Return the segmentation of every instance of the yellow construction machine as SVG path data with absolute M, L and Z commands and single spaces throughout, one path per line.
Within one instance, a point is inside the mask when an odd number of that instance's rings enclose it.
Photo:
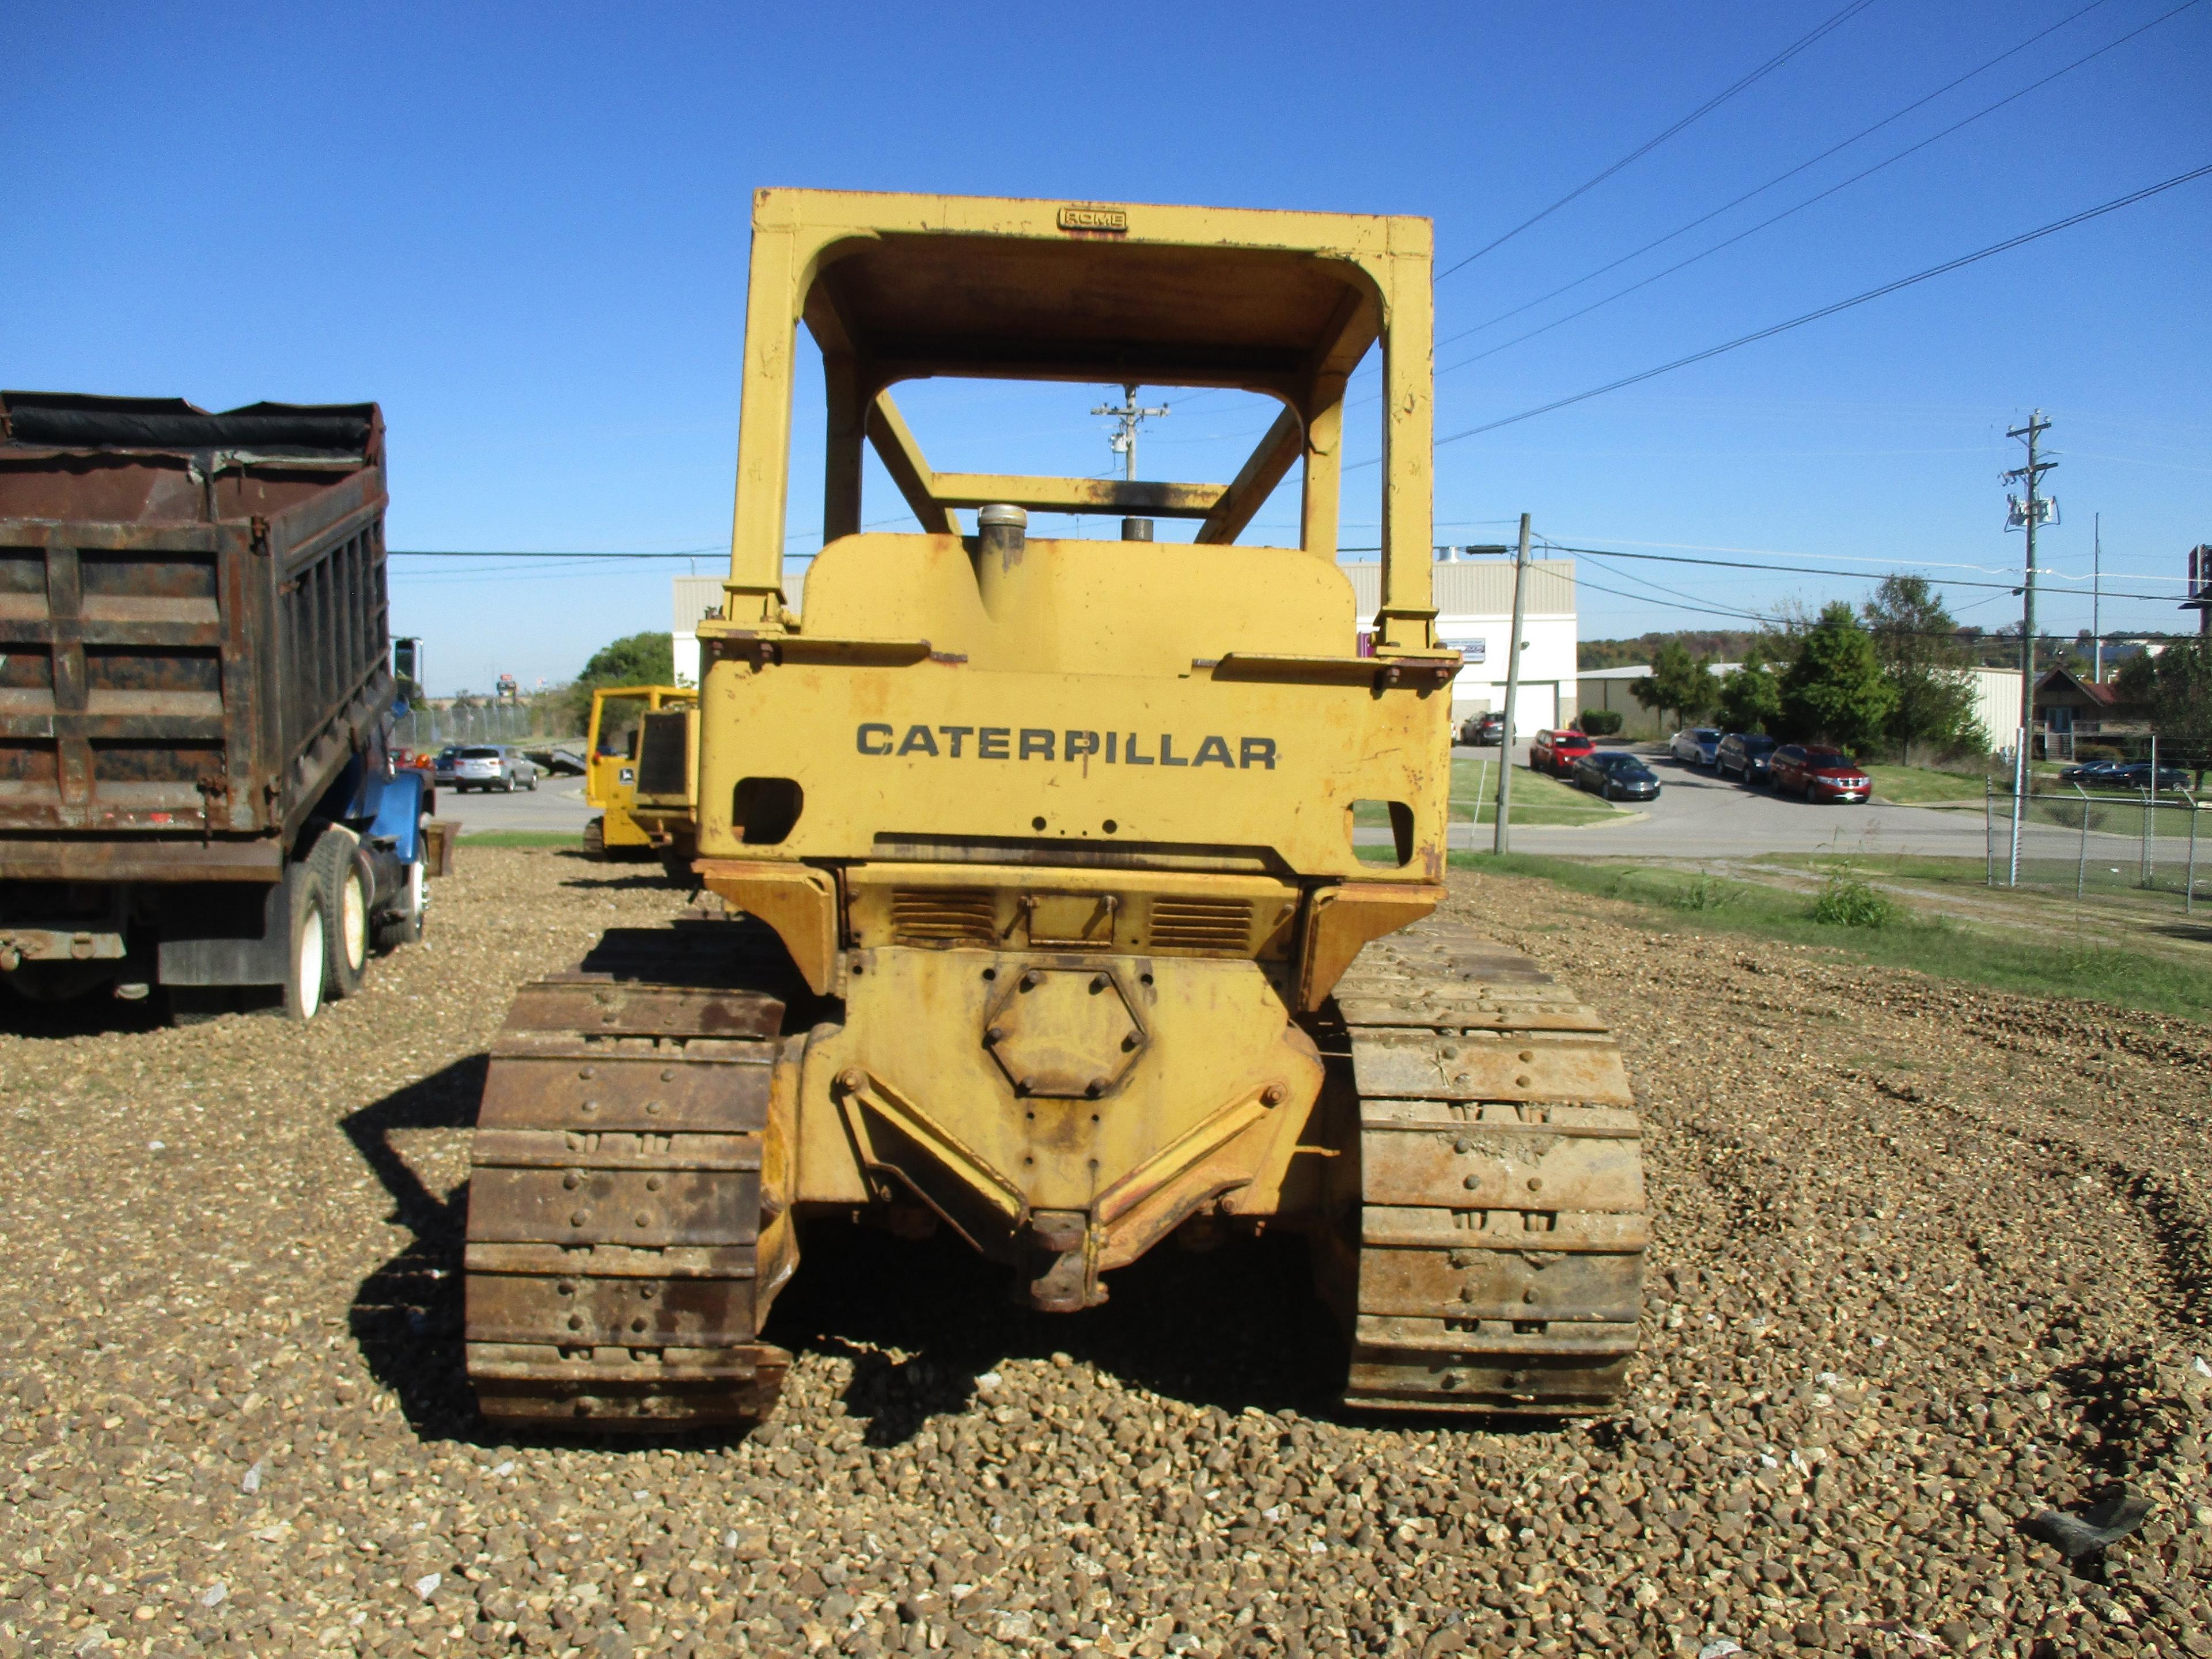
M 691 820 L 696 752 L 696 692 L 687 686 L 643 685 L 595 688 L 586 737 L 586 802 L 601 813 L 584 828 L 583 850 L 593 858 L 657 857 L 687 868 L 694 854 Z
M 493 1052 L 475 1146 L 467 1248 L 467 1364 L 484 1412 L 507 1422 L 659 1427 L 756 1415 L 772 1406 L 788 1356 L 759 1335 L 772 1298 L 796 1269 L 809 1213 L 868 1214 L 902 1229 L 946 1228 L 1011 1268 L 1018 1296 L 1052 1311 L 1103 1303 L 1114 1273 L 1166 1238 L 1273 1224 L 1301 1231 L 1349 1350 L 1344 1399 L 1362 1407 L 1547 1413 L 1602 1411 L 1618 1401 L 1637 1336 L 1646 1227 L 1638 1125 L 1617 1047 L 1594 1013 L 1510 950 L 1430 916 L 1443 897 L 1451 686 L 1461 659 L 1437 641 L 1431 592 L 1431 235 L 1420 218 L 767 190 L 756 196 L 732 556 L 723 614 L 702 624 L 696 872 L 738 916 L 608 933 L 577 969 L 525 988 Z M 1229 483 L 1158 483 L 934 471 L 889 393 L 926 376 L 1235 388 L 1270 397 L 1281 412 Z M 1346 378 L 1379 348 L 1381 567 L 1377 610 L 1363 620 L 1337 556 Z M 820 349 L 827 404 L 825 543 L 794 612 L 782 581 L 795 347 L 801 324 Z M 1186 520 L 1195 542 L 1030 538 L 1029 512 Z M 862 446 L 872 445 L 921 532 L 863 530 Z M 1301 471 L 1294 546 L 1238 540 L 1291 470 Z

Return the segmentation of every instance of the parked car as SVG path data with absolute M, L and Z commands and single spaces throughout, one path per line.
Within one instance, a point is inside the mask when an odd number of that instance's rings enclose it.
M 586 773 L 588 767 L 583 757 L 570 750 L 556 748 L 549 751 L 547 770 L 550 775 L 557 776 L 580 776 Z
M 1773 785 L 1778 793 L 1797 792 L 1808 800 L 1865 801 L 1870 794 L 1870 779 L 1852 758 L 1837 748 L 1825 745 L 1793 744 L 1778 746 L 1769 759 Z
M 1762 734 L 1731 733 L 1723 738 L 1716 751 L 1715 769 L 1723 777 L 1733 776 L 1747 784 L 1771 782 L 1770 762 L 1777 745 L 1777 739 Z
M 2059 775 L 2061 781 L 2088 787 L 2118 787 L 2118 775 L 2126 770 L 2125 763 L 2107 760 L 2075 765 L 2063 769 Z
M 455 764 L 463 747 L 459 744 L 448 744 L 440 750 L 432 763 L 433 781 L 435 786 L 448 787 L 455 784 Z
M 1686 728 L 1674 733 L 1669 743 L 1670 752 L 1675 760 L 1684 764 L 1709 766 L 1715 765 L 1717 749 L 1723 735 L 1717 728 Z
M 1473 715 L 1460 723 L 1456 740 L 1461 745 L 1486 746 L 1499 743 L 1504 729 L 1503 713 L 1491 712 Z
M 1532 743 L 1529 764 L 1532 769 L 1565 778 L 1582 757 L 1594 752 L 1594 743 L 1585 733 L 1570 729 L 1538 731 Z
M 1638 756 L 1626 750 L 1596 751 L 1583 757 L 1573 768 L 1571 781 L 1579 787 L 1608 799 L 1645 800 L 1655 799 L 1662 789 L 1659 779 Z
M 2153 769 L 2148 763 L 2134 763 L 2117 768 L 2106 786 L 2139 791 L 2154 788 L 2159 791 L 2174 791 L 2189 787 L 2192 781 L 2192 775 L 2185 769 L 2160 766 L 2156 769 L 2156 780 L 2153 781 Z
M 453 786 L 457 793 L 465 793 L 471 788 L 509 793 L 516 788 L 536 789 L 538 775 L 538 767 L 513 747 L 483 745 L 460 748 L 454 763 Z

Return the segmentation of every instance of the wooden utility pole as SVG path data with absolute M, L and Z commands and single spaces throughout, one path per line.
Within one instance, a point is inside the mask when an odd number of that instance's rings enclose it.
M 2005 482 L 2025 482 L 2026 500 L 2014 501 L 2012 515 L 2024 530 L 2026 542 L 2021 657 L 2023 680 L 2014 785 L 2014 797 L 2008 862 L 2008 885 L 2017 886 L 2022 817 L 2029 799 L 2035 665 L 2036 538 L 2039 528 L 2051 504 L 2039 495 L 2040 477 L 2058 464 L 2039 459 L 2039 436 L 2050 428 L 2039 408 L 2025 427 L 2009 430 L 2007 436 L 2026 442 L 2027 465 L 2004 474 Z
M 1501 854 L 1510 850 L 1509 821 L 1512 746 L 1516 738 L 1516 722 L 1522 637 L 1524 624 L 1525 583 L 1530 550 L 1530 515 L 1524 513 L 1520 517 L 1504 718 L 1504 728 L 1501 733 L 1501 765 L 1495 811 L 1493 852 Z

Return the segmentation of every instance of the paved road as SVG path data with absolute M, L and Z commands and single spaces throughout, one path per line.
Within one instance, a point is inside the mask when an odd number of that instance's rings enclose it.
M 1981 857 L 1985 848 L 1982 813 L 1882 805 L 1816 805 L 1724 780 L 1705 769 L 1687 767 L 1663 755 L 1645 755 L 1663 786 L 1657 801 L 1638 805 L 1631 820 L 1585 827 L 1512 825 L 1511 845 L 1515 851 L 1582 856 L 1632 855 L 1672 858 L 1744 856 L 1769 852 L 1837 852 Z M 1493 840 L 1492 827 L 1460 824 L 1453 827 L 1451 845 L 1489 849 Z M 1460 750 L 1459 757 L 1497 758 L 1497 750 Z M 1516 763 L 1525 763 L 1526 749 L 1516 751 Z
M 550 831 L 580 835 L 585 823 L 595 814 L 582 799 L 583 779 L 577 777 L 556 778 L 541 775 L 538 790 L 512 793 L 472 793 L 462 796 L 449 787 L 438 791 L 439 817 L 461 821 L 463 836 L 495 831 Z

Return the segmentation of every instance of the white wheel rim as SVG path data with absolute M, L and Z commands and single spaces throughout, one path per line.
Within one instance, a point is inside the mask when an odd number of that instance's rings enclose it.
M 349 968 L 357 970 L 364 965 L 366 957 L 368 929 L 368 902 L 360 872 L 357 868 L 349 872 L 342 889 L 342 942 Z
M 295 969 L 295 994 L 301 1018 L 312 1018 L 319 1007 L 324 980 L 325 935 L 322 915 L 319 907 L 311 908 L 302 926 Z

